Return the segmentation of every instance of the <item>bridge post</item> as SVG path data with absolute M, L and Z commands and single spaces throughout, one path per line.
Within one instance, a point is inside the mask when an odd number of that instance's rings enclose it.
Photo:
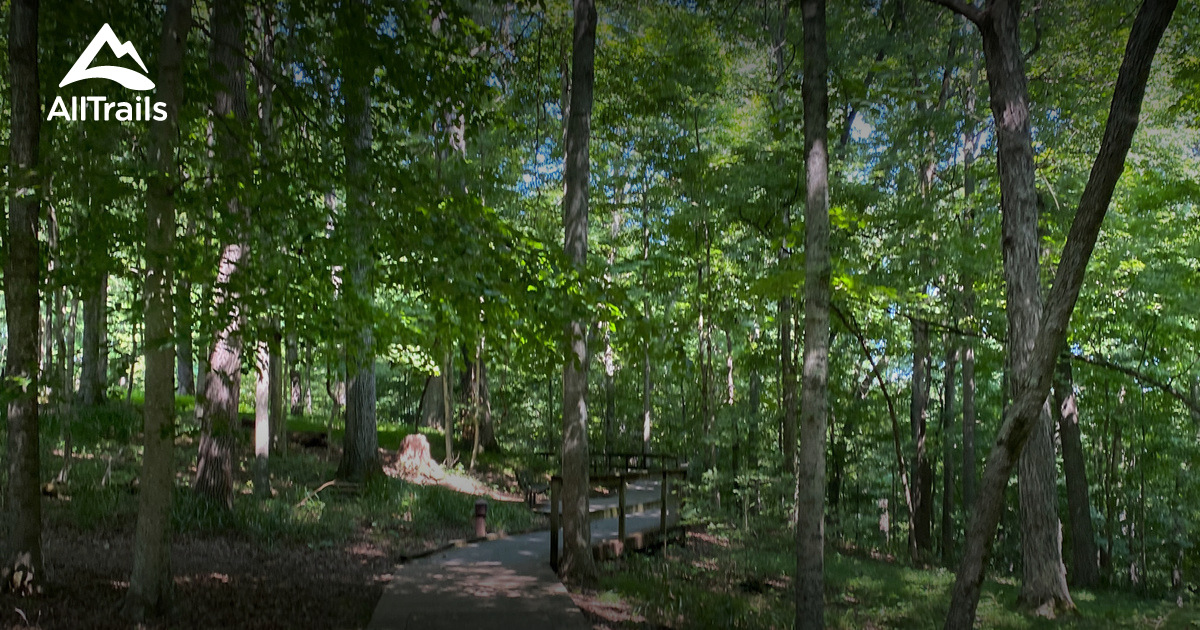
M 549 508 L 550 518 L 551 568 L 557 572 L 559 563 L 559 530 L 561 521 L 560 516 L 560 506 L 562 482 L 562 478 L 558 476 L 553 476 L 551 480 L 550 489 L 550 506 Z
M 618 538 L 620 545 L 624 545 L 626 538 L 626 508 L 627 504 L 626 499 L 626 482 L 624 473 L 617 473 L 618 481 L 618 507 L 619 511 L 618 520 L 619 529 L 618 534 Z
M 670 476 L 665 468 L 662 472 L 662 482 L 660 488 L 661 492 L 660 515 L 660 529 L 662 533 L 664 547 L 666 544 L 667 521 L 669 490 L 669 484 Z

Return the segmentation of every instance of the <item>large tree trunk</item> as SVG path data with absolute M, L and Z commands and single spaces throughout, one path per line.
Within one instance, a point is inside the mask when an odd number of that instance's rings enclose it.
M 949 566 L 954 555 L 955 540 L 953 523 L 954 501 L 954 472 L 955 464 L 953 435 L 952 430 L 956 413 L 955 407 L 956 375 L 958 352 L 958 340 L 947 333 L 945 343 L 945 365 L 942 398 L 941 423 L 941 431 L 943 446 L 942 505 L 941 522 L 941 563 Z
M 568 347 L 563 368 L 563 425 L 562 448 L 563 502 L 563 554 L 558 570 L 563 578 L 579 585 L 592 585 L 598 576 L 591 552 L 591 531 L 589 513 L 589 461 L 587 395 L 587 324 L 573 320 L 566 327 L 565 334 Z M 597 15 L 593 0 L 574 0 L 573 44 L 570 91 L 565 138 L 563 220 L 565 253 L 575 267 L 582 269 L 586 262 L 589 200 L 589 147 L 594 78 L 594 56 Z
M 1018 384 L 1013 404 L 1008 408 L 985 467 L 980 494 L 974 506 L 963 558 L 958 570 L 945 628 L 954 630 L 973 627 L 986 562 L 1004 506 L 1004 492 L 1017 459 L 1046 404 L 1051 385 L 1056 357 L 1065 343 L 1067 329 L 1099 231 L 1124 164 L 1138 120 L 1145 87 L 1156 50 L 1176 5 L 1176 0 L 1146 0 L 1135 18 L 1116 85 L 1103 139 L 1064 247 L 1026 372 L 1013 375 Z M 1005 221 L 1025 221 L 1018 228 L 1036 233 L 1036 211 L 1023 213 L 1013 206 L 1033 203 L 1032 152 L 1029 143 L 1028 102 L 1018 32 L 1019 6 L 1007 0 L 992 0 L 985 13 L 955 0 L 941 0 L 975 21 L 983 37 L 1000 154 L 1001 207 Z M 1028 178 L 1020 176 L 1016 163 L 1027 159 Z
M 1097 550 L 1093 527 L 1084 452 L 1082 448 L 1078 409 L 1069 354 L 1065 350 L 1058 360 L 1055 377 L 1054 388 L 1055 407 L 1058 411 L 1058 424 L 1061 443 L 1064 474 L 1066 478 L 1069 524 L 1071 528 L 1072 563 L 1068 575 L 1073 587 L 1090 588 L 1099 584 L 1100 578 Z
M 106 351 L 102 342 L 107 321 L 107 275 L 105 272 L 85 294 L 83 310 L 82 361 L 78 396 L 81 404 L 87 406 L 94 406 L 103 402 L 106 388 L 106 375 L 102 366 L 104 362 L 102 356 Z
M 40 271 L 38 228 L 40 209 L 40 159 L 39 150 L 41 117 L 38 69 L 38 0 L 13 0 L 9 16 L 9 75 L 11 83 L 11 113 L 8 226 L 8 246 L 4 283 L 8 344 L 3 385 L 8 399 L 7 427 L 8 500 L 7 505 L 8 537 L 7 556 L 0 568 L 0 589 L 39 590 L 44 581 L 41 539 L 41 498 L 39 484 L 40 451 L 39 440 L 38 374 L 39 279 Z M 29 582 L 13 585 L 12 573 L 22 569 Z
M 216 335 L 208 363 L 209 371 L 204 380 L 204 396 L 200 406 L 202 425 L 195 483 L 195 490 L 211 503 L 231 510 L 233 501 L 233 472 L 236 442 L 234 434 L 239 426 L 238 407 L 240 392 L 243 342 L 241 336 L 245 321 L 240 295 L 235 291 L 235 274 L 241 274 L 249 256 L 246 234 L 249 230 L 249 219 L 246 206 L 237 195 L 238 181 L 249 169 L 241 135 L 236 131 L 244 126 L 247 115 L 245 70 L 245 6 L 243 0 L 214 0 L 211 22 L 213 37 L 210 62 L 217 84 L 212 114 L 223 123 L 214 125 L 215 143 L 219 158 L 217 171 L 219 186 L 225 198 L 225 213 L 234 224 L 235 242 L 224 244 L 213 293 L 217 312 L 226 323 Z
M 825 460 L 828 401 L 829 318 L 831 294 L 831 261 L 829 249 L 830 228 L 828 178 L 828 128 L 826 13 L 824 0 L 803 0 L 801 4 L 803 25 L 804 77 L 802 85 L 806 164 L 805 247 L 805 330 L 802 374 L 801 439 L 797 475 L 798 487 L 796 541 L 797 570 L 796 577 L 796 629 L 818 629 L 824 627 L 824 527 L 826 472 Z
M 915 447 L 913 501 L 914 512 L 910 546 L 915 551 L 914 562 L 925 562 L 929 560 L 932 550 L 933 493 L 934 474 L 927 447 L 928 412 L 931 384 L 929 369 L 930 344 L 928 321 L 912 319 L 913 351 L 910 414 L 910 428 Z
M 373 313 L 374 301 L 374 259 L 369 247 L 373 235 L 372 198 L 374 186 L 371 170 L 372 116 L 371 84 L 375 69 L 368 63 L 355 62 L 364 52 L 353 34 L 369 28 L 364 0 L 354 0 L 341 10 L 344 37 L 339 46 L 343 65 L 344 108 L 341 144 L 345 156 L 346 204 L 348 223 L 347 243 L 353 253 L 349 262 L 349 275 L 345 286 L 347 297 L 353 304 L 363 305 L 359 321 L 347 342 L 347 376 L 346 427 L 342 456 L 337 475 L 341 480 L 360 481 L 382 472 L 378 450 Z
M 159 58 L 158 99 L 166 105 L 167 114 L 164 120 L 150 123 L 150 155 L 153 171 L 147 183 L 145 354 L 146 366 L 143 438 L 144 449 L 134 550 L 134 563 L 123 611 L 134 619 L 165 612 L 171 601 L 172 575 L 170 560 L 171 498 L 174 486 L 175 389 L 173 365 L 175 358 L 173 320 L 175 205 L 174 195 L 177 185 L 176 149 L 179 133 L 178 121 L 184 86 L 182 66 L 190 22 L 191 0 L 170 0 L 164 16 Z

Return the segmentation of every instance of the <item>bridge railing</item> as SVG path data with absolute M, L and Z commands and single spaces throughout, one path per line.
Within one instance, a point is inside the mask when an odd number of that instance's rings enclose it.
M 589 455 L 589 467 L 591 475 L 595 477 L 624 472 L 670 470 L 680 469 L 682 457 L 672 454 L 629 451 L 631 452 L 594 452 Z M 558 462 L 559 452 L 541 451 L 534 454 L 549 463 L 553 464 Z
M 666 545 L 666 534 L 672 513 L 671 506 L 671 499 L 674 493 L 672 480 L 677 479 L 682 480 L 686 478 L 687 468 L 676 468 L 653 471 L 642 471 L 622 472 L 600 476 L 592 480 L 615 481 L 618 493 L 617 513 L 618 517 L 618 540 L 623 546 L 627 538 L 626 517 L 628 508 L 626 497 L 626 488 L 630 480 L 656 478 L 660 479 L 660 518 L 659 529 L 662 541 Z M 561 515 L 562 479 L 561 475 L 556 475 L 551 478 L 549 499 L 551 566 L 557 571 L 559 559 L 559 532 L 562 520 Z M 673 518 L 679 520 L 679 511 L 682 507 L 681 502 L 677 502 Z

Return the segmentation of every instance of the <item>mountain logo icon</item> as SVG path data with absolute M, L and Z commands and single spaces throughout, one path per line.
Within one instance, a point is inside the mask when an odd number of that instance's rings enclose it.
M 131 90 L 143 91 L 152 89 L 156 86 L 148 77 L 131 69 L 115 66 L 101 66 L 89 67 L 102 47 L 107 45 L 118 58 L 129 55 L 144 72 L 148 72 L 145 65 L 131 42 L 121 42 L 107 22 L 100 29 L 85 50 L 60 83 L 59 88 L 86 79 L 106 79 L 114 81 Z

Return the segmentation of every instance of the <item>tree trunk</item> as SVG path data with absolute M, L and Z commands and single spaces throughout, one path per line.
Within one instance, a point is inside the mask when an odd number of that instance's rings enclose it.
M 107 294 L 107 274 L 104 274 L 90 287 L 84 297 L 83 315 L 82 360 L 78 398 L 83 406 L 94 406 L 103 402 L 106 385 L 106 376 L 102 367 L 102 356 L 106 351 L 102 343 L 103 333 L 106 324 Z
M 269 350 L 268 360 L 269 382 L 269 413 L 271 449 L 279 454 L 286 454 L 288 445 L 287 418 L 285 412 L 283 394 L 283 358 L 280 351 L 281 337 L 277 323 L 273 326 L 268 340 Z
M 271 386 L 270 354 L 267 341 L 259 341 L 256 350 L 255 416 L 254 421 L 254 448 L 253 483 L 255 496 L 260 499 L 270 498 L 271 493 L 270 485 L 269 458 L 271 447 L 271 432 L 270 400 Z
M 377 434 L 374 332 L 374 256 L 369 247 L 374 233 L 372 212 L 374 183 L 371 173 L 371 152 L 373 127 L 371 86 L 375 68 L 368 63 L 353 62 L 367 53 L 354 35 L 368 29 L 365 0 L 353 0 L 343 8 L 338 18 L 344 19 L 339 53 L 345 64 L 343 68 L 344 108 L 341 144 L 345 156 L 346 204 L 348 223 L 347 243 L 352 253 L 349 263 L 349 275 L 345 287 L 347 300 L 362 307 L 347 346 L 347 379 L 346 426 L 342 457 L 337 474 L 338 478 L 357 482 L 382 473 Z
M 642 315 L 645 325 L 642 349 L 642 450 L 643 454 L 649 453 L 652 427 L 652 388 L 650 354 L 652 315 L 652 309 L 648 297 L 643 297 L 642 306 Z M 650 239 L 648 209 L 648 201 L 645 191 L 648 182 L 644 176 L 641 200 L 642 262 L 641 275 L 642 290 L 648 295 L 649 291 L 647 278 L 649 261 Z
M 962 436 L 962 491 L 964 511 L 968 518 L 972 511 L 977 485 L 976 442 L 975 433 L 977 422 L 975 368 L 975 340 L 969 336 L 961 338 L 962 364 L 962 413 L 963 417 Z M 975 82 L 977 75 L 974 68 L 966 88 L 966 116 L 972 119 L 972 128 L 963 134 L 964 160 L 963 188 L 967 207 L 963 224 L 965 242 L 973 242 L 977 237 L 974 208 L 976 183 L 973 171 L 974 156 L 979 140 L 979 134 L 974 127 L 975 93 Z M 962 274 L 964 320 L 969 322 L 974 320 L 976 299 L 973 274 L 965 270 Z
M 791 295 L 785 295 L 779 299 L 778 312 L 780 347 L 780 384 L 783 414 L 780 434 L 784 471 L 788 477 L 794 476 L 796 469 L 797 426 L 797 384 L 795 366 L 793 359 L 793 300 Z M 787 38 L 787 24 L 789 16 L 789 1 L 779 0 L 772 29 L 772 47 L 774 67 L 774 80 L 773 109 L 779 120 L 776 133 L 780 140 L 787 131 L 784 119 L 784 94 L 789 80 L 790 50 Z M 788 239 L 791 229 L 791 209 L 785 205 L 779 209 L 782 218 L 783 236 L 780 247 L 778 264 L 781 269 L 788 269 L 791 250 Z
M 7 428 L 8 498 L 6 512 L 8 536 L 7 555 L 0 569 L 1 590 L 13 588 L 11 576 L 14 571 L 23 570 L 30 580 L 27 590 L 40 591 L 44 582 L 41 537 L 41 498 L 39 484 L 40 450 L 39 440 L 38 367 L 39 284 L 40 270 L 38 228 L 40 209 L 40 161 L 39 150 L 41 118 L 38 69 L 38 0 L 14 0 L 10 7 L 8 51 L 11 98 L 8 227 L 8 248 L 4 276 L 5 303 L 8 344 L 4 375 L 7 405 Z
M 1137 123 L 1148 77 L 1158 44 L 1176 6 L 1176 0 L 1147 0 L 1140 8 L 1132 26 L 1101 145 L 1071 227 L 1037 334 L 1027 372 L 1016 375 L 1018 393 L 1006 413 L 984 471 L 980 493 L 973 510 L 963 558 L 957 572 L 945 628 L 954 630 L 973 627 L 987 558 L 1004 507 L 1004 492 L 1015 463 L 1046 404 L 1051 385 L 1056 357 L 1065 343 L 1067 329 L 1099 231 L 1128 152 Z M 1007 0 L 994 0 L 985 12 L 945 0 L 975 22 L 983 36 L 1000 156 L 1001 208 L 1005 221 L 1025 221 L 1019 228 L 1036 234 L 1036 211 L 1024 212 L 1015 206 L 1033 203 L 1032 152 L 1029 142 L 1028 103 L 1018 29 L 1019 6 Z
M 299 346 L 296 333 L 290 332 L 286 338 L 285 360 L 288 373 L 289 391 L 288 399 L 290 416 L 300 416 L 304 412 L 303 401 L 303 388 L 299 360 Z
M 212 504 L 233 509 L 233 472 L 236 442 L 234 434 L 239 426 L 238 405 L 240 395 L 242 348 L 241 334 L 245 319 L 240 296 L 233 288 L 249 256 L 246 235 L 249 229 L 248 209 L 237 195 L 239 179 L 249 170 L 242 137 L 235 128 L 243 128 L 247 115 L 245 70 L 245 6 L 243 0 L 214 0 L 211 21 L 213 40 L 210 62 L 217 84 L 213 108 L 213 115 L 224 124 L 214 125 L 215 144 L 219 157 L 217 172 L 225 201 L 225 212 L 235 225 L 236 242 L 224 244 L 213 293 L 217 312 L 225 322 L 215 337 L 204 384 L 204 395 L 201 405 L 202 425 L 195 483 L 195 490 Z
M 442 410 L 443 414 L 442 419 L 445 450 L 444 465 L 448 467 L 453 465 L 455 460 L 453 452 L 453 435 L 454 423 L 452 397 L 450 386 L 452 379 L 452 356 L 448 342 L 444 354 L 443 363 L 440 377 Z
M 563 367 L 563 433 L 562 437 L 563 515 L 563 555 L 557 571 L 564 579 L 579 585 L 590 586 L 597 580 L 598 574 L 592 557 L 589 509 L 589 462 L 587 396 L 587 324 L 573 320 L 566 327 L 565 334 L 568 348 Z M 597 16 L 593 0 L 573 0 L 574 16 L 570 90 L 565 140 L 563 219 L 565 252 L 571 263 L 581 271 L 586 262 L 589 194 L 589 147 L 594 78 L 594 53 Z
M 824 502 L 826 479 L 825 461 L 828 400 L 829 317 L 831 294 L 831 273 L 828 174 L 828 128 L 826 13 L 824 0 L 802 0 L 804 67 L 802 89 L 806 163 L 805 252 L 805 328 L 802 376 L 801 447 L 799 451 L 796 544 L 797 567 L 796 580 L 796 629 L 824 628 Z
M 1077 403 L 1069 354 L 1064 350 L 1057 363 L 1054 386 L 1055 407 L 1058 411 L 1058 423 L 1062 452 L 1063 468 L 1066 479 L 1069 522 L 1071 529 L 1072 562 L 1068 576 L 1073 587 L 1090 588 L 1098 585 L 1100 580 L 1097 551 L 1092 520 L 1084 451 L 1082 445 Z
M 932 550 L 933 489 L 934 476 L 933 469 L 927 450 L 928 409 L 930 396 L 929 359 L 930 350 L 928 322 L 913 318 L 912 323 L 913 351 L 910 414 L 910 428 L 915 447 L 914 470 L 915 477 L 913 503 L 914 514 L 910 548 L 915 549 L 914 562 L 925 562 L 929 560 Z
M 139 509 L 135 536 L 133 569 L 123 607 L 126 615 L 136 620 L 165 612 L 170 604 L 172 585 L 170 558 L 171 500 L 174 483 L 175 389 L 173 365 L 175 358 L 173 320 L 175 205 L 174 195 L 177 185 L 176 149 L 179 136 L 179 110 L 183 96 L 183 61 L 190 22 L 191 0 L 170 0 L 164 15 L 159 57 L 158 99 L 166 104 L 167 114 L 165 120 L 152 122 L 150 130 L 150 154 L 153 170 L 147 182 L 147 207 L 145 308 L 146 368 L 143 438 L 144 450 L 139 497 Z
M 945 341 L 945 366 L 942 397 L 941 426 L 943 450 L 942 502 L 941 525 L 941 561 L 943 565 L 949 566 L 954 555 L 955 540 L 953 523 L 954 501 L 954 469 L 953 426 L 956 413 L 955 407 L 956 375 L 958 352 L 958 340 L 947 333 Z
M 190 297 L 191 287 L 190 283 L 181 279 L 178 283 L 178 306 L 176 312 L 177 325 L 176 348 L 176 393 L 181 396 L 194 395 L 196 389 L 195 376 L 195 365 L 192 340 L 192 310 Z

